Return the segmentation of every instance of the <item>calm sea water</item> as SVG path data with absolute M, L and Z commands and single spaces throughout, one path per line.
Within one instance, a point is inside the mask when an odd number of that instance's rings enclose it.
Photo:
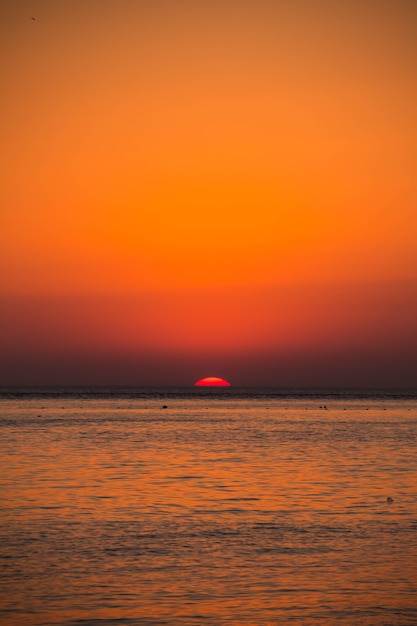
M 417 393 L 289 392 L 266 390 L 171 390 L 96 390 L 4 391 L 1 396 L 1 469 L 1 623 L 8 625 L 160 625 L 284 624 L 405 625 L 417 623 Z

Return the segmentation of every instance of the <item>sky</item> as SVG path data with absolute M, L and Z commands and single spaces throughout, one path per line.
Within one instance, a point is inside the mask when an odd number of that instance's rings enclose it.
M 23 0 L 0 3 L 1 112 L 0 259 L 0 385 L 191 385 L 204 376 L 222 376 L 235 385 L 417 387 L 417 4 L 410 0 Z

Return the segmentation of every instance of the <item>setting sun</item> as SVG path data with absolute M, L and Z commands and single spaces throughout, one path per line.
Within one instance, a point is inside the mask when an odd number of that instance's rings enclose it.
M 207 377 L 197 381 L 194 386 L 217 386 L 230 387 L 231 385 L 229 382 L 222 378 L 216 377 Z

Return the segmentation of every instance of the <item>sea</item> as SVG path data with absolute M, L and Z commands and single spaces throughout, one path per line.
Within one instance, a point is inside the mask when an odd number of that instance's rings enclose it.
M 332 625 L 389 626 L 417 624 L 417 391 L 203 388 L 4 389 L 0 391 L 0 564 L 0 623 L 8 626 L 209 625 Z

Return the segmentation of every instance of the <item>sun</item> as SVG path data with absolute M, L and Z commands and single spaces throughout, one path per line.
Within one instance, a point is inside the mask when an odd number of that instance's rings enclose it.
M 207 377 L 199 380 L 193 385 L 196 386 L 213 386 L 230 387 L 231 385 L 229 382 L 222 378 L 218 377 Z

